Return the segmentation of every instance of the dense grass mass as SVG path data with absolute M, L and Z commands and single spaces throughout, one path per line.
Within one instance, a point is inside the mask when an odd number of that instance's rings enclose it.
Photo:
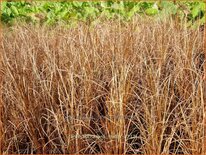
M 175 153 L 194 154 L 203 152 L 203 132 L 204 127 L 203 116 L 204 112 L 203 91 L 203 65 L 204 61 L 203 44 L 203 32 L 199 29 L 188 29 L 185 25 L 169 18 L 164 20 L 146 19 L 133 18 L 129 23 L 122 23 L 110 20 L 97 25 L 89 26 L 83 23 L 74 28 L 68 29 L 60 27 L 51 28 L 26 25 L 4 29 L 3 38 L 3 84 L 1 88 L 3 93 L 3 152 L 8 153 L 128 153 L 145 153 L 149 154 L 156 153 Z

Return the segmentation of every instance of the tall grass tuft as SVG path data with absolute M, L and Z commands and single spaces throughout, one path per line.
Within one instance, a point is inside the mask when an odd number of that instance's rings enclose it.
M 148 154 L 157 153 L 174 153 L 193 154 L 202 153 L 204 144 L 203 140 L 204 124 L 203 117 L 204 113 L 203 88 L 203 65 L 204 61 L 203 44 L 203 33 L 197 29 L 193 30 L 186 27 L 184 23 L 179 24 L 172 19 L 162 20 L 144 20 L 135 17 L 131 22 L 123 23 L 115 21 L 106 21 L 101 24 L 91 26 L 81 23 L 76 27 L 68 29 L 61 27 L 48 28 L 28 25 L 9 28 L 4 28 L 2 48 L 3 64 L 3 78 L 2 93 L 3 109 L 2 113 L 3 131 L 3 153 L 96 153 L 133 154 L 144 153 Z

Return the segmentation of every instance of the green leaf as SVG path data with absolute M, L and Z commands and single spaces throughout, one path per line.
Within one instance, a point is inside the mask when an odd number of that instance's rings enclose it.
M 205 11 L 205 2 L 201 2 L 199 3 L 200 7 L 201 10 Z
M 100 6 L 103 8 L 107 8 L 107 3 L 105 2 L 100 2 Z
M 154 15 L 158 14 L 158 10 L 154 8 L 149 8 L 145 10 L 145 13 L 148 15 Z
M 17 9 L 13 4 L 11 7 L 11 10 L 14 15 L 18 15 L 19 13 Z
M 192 14 L 193 19 L 194 18 L 198 16 L 200 11 L 200 9 L 199 5 L 198 5 L 194 7 L 191 12 Z
M 73 2 L 72 4 L 76 7 L 81 7 L 83 3 L 84 2 Z

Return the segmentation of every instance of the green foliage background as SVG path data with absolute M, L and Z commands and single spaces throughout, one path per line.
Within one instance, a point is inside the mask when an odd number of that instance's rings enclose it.
M 114 1 L 96 2 L 79 2 L 75 1 L 71 2 L 64 1 L 58 2 L 34 1 L 36 2 L 2 2 L 1 7 L 1 19 L 2 23 L 8 25 L 12 25 L 19 21 L 23 22 L 27 22 L 36 24 L 40 24 L 53 25 L 59 23 L 63 23 L 67 25 L 70 25 L 78 21 L 88 22 L 87 21 L 91 22 L 106 19 L 120 19 L 126 21 L 131 20 L 133 16 L 137 15 L 144 16 L 159 16 L 157 17 L 166 16 L 175 16 L 181 19 L 186 18 L 189 26 L 193 26 L 199 24 L 204 24 L 205 20 L 205 3 L 202 1 L 193 1 L 179 2 L 175 3 L 171 1 L 161 1 L 147 2 L 143 1 L 135 2 Z

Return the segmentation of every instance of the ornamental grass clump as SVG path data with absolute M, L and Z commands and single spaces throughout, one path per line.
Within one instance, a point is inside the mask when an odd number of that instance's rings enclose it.
M 37 27 L 29 25 L 4 28 L 2 47 L 3 65 L 3 85 L 1 85 L 3 106 L 2 116 L 3 130 L 2 148 L 4 153 L 62 153 L 82 153 L 86 154 L 95 153 L 134 154 L 171 153 L 194 154 L 203 152 L 203 140 L 204 124 L 203 117 L 204 111 L 203 84 L 203 65 L 204 61 L 203 44 L 203 32 L 198 29 L 189 29 L 184 24 L 176 22 L 172 19 L 158 20 L 145 20 L 136 18 L 124 24 L 117 21 L 106 21 L 101 24 L 91 26 L 81 23 L 76 27 L 68 29 L 60 27 Z

